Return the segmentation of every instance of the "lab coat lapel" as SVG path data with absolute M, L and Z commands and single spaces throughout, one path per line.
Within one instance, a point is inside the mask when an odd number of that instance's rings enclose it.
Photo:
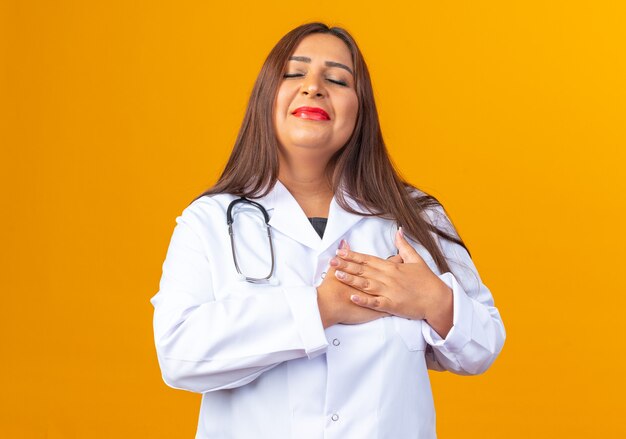
M 317 249 L 320 246 L 321 240 L 319 236 L 315 231 L 299 204 L 283 184 L 278 180 L 270 193 L 267 197 L 267 203 L 261 203 L 265 205 L 271 218 L 269 223 L 271 227 L 304 245 L 313 249 Z
M 352 227 L 366 217 L 358 214 L 354 214 L 346 211 L 340 207 L 334 196 L 330 205 L 328 220 L 321 245 L 319 249 L 319 253 L 323 252 L 332 246 L 338 247 L 340 241 Z M 351 198 L 346 193 L 345 198 L 349 205 L 359 212 L 365 213 L 366 211 Z
M 270 224 L 273 228 L 300 243 L 320 253 L 332 246 L 337 246 L 340 239 L 357 223 L 364 218 L 362 215 L 350 213 L 341 208 L 334 197 L 330 204 L 328 221 L 322 240 L 318 235 L 298 203 L 285 186 L 278 180 L 270 193 L 258 201 L 266 207 L 270 216 Z M 362 213 L 368 212 L 346 194 L 346 200 L 351 207 Z

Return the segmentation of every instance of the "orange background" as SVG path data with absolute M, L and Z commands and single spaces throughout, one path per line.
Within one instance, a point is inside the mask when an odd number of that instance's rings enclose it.
M 626 437 L 625 410 L 624 276 L 626 207 L 624 170 L 626 138 L 626 13 L 620 1 L 575 2 L 569 1 L 382 2 L 379 6 L 358 1 L 276 2 L 89 2 L 13 0 L 0 2 L 0 122 L 2 209 L 0 266 L 2 271 L 0 314 L 1 438 L 193 438 L 201 396 L 168 388 L 161 380 L 152 338 L 150 297 L 155 294 L 175 218 L 192 199 L 215 180 L 233 144 L 254 79 L 267 53 L 284 33 L 303 22 L 319 20 L 346 27 L 358 40 L 371 70 L 385 137 L 395 162 L 408 180 L 439 197 L 451 214 L 502 314 L 508 337 L 501 356 L 486 374 L 472 378 L 432 372 L 440 438 L 551 438 Z

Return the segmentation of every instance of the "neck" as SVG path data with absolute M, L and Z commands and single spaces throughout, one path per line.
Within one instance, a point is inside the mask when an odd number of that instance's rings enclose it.
M 326 178 L 326 168 L 327 162 L 318 160 L 290 160 L 280 154 L 280 158 L 279 174 L 278 178 L 281 182 L 289 191 L 299 204 L 307 216 L 327 217 L 330 203 L 334 194 L 331 186 Z

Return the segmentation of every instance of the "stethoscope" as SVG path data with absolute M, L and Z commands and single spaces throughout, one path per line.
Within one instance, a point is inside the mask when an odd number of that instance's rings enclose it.
M 227 223 L 230 237 L 232 254 L 235 267 L 241 279 L 254 284 L 273 283 L 271 278 L 274 272 L 275 258 L 273 243 L 271 233 L 271 227 L 269 223 L 269 214 L 263 206 L 257 202 L 242 197 L 232 201 L 227 208 Z M 241 203 L 247 204 L 258 209 L 262 214 L 264 219 L 268 237 L 271 257 L 271 267 L 269 273 L 264 277 L 258 278 L 246 276 L 241 270 L 236 256 L 234 235 L 233 230 L 233 225 L 234 221 L 232 211 L 235 206 Z
M 277 284 L 276 280 L 272 279 L 275 263 L 275 256 L 273 243 L 271 233 L 271 227 L 269 223 L 269 214 L 263 206 L 257 202 L 241 197 L 230 202 L 227 209 L 227 222 L 230 238 L 232 255 L 234 264 L 240 279 L 240 280 L 255 284 L 262 284 L 266 283 Z M 236 255 L 234 235 L 233 229 L 234 219 L 232 213 L 233 208 L 240 203 L 249 205 L 257 209 L 262 213 L 266 227 L 270 250 L 271 260 L 271 266 L 268 274 L 264 277 L 258 278 L 246 276 L 240 268 Z M 391 255 L 386 259 L 388 259 L 395 255 Z

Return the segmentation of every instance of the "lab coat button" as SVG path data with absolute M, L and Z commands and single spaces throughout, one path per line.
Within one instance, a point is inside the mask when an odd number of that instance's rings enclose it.
M 334 421 L 338 421 L 339 417 L 338 414 L 333 414 L 331 418 Z
M 333 339 L 332 343 L 335 347 L 336 346 L 340 345 L 340 341 L 336 338 L 334 339 Z

